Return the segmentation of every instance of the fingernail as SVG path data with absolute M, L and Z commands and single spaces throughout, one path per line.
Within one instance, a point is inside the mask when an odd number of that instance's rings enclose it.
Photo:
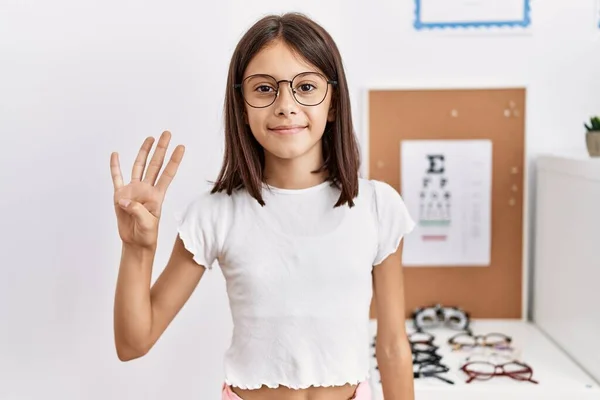
M 131 201 L 127 199 L 120 199 L 119 201 L 119 205 L 125 208 L 129 205 Z

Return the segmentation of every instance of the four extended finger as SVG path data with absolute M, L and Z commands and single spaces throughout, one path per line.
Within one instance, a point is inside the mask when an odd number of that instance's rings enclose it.
M 115 191 L 124 186 L 124 184 L 119 161 L 118 153 L 112 152 L 110 159 L 110 167 L 113 185 Z
M 134 162 L 131 179 L 132 182 L 141 181 L 144 170 L 146 165 L 146 161 L 150 151 L 154 142 L 154 137 L 147 137 L 144 141 L 142 145 Z
M 159 173 L 164 161 L 167 149 L 170 142 L 171 137 L 171 133 L 168 131 L 164 131 L 161 136 L 159 140 L 155 151 L 149 164 L 143 181 L 151 185 L 155 184 Z
M 186 148 L 182 145 L 178 145 L 174 150 L 170 160 L 166 166 L 157 183 L 156 187 L 164 193 L 168 188 L 176 174 L 182 159 Z

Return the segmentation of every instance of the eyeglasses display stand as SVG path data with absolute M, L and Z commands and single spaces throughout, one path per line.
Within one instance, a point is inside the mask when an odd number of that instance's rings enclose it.
M 434 338 L 432 344 L 438 347 L 437 354 L 445 368 L 439 379 L 434 376 L 422 376 L 415 379 L 415 392 L 416 400 L 504 400 L 508 399 L 513 400 L 600 400 L 600 386 L 532 323 L 518 319 L 472 319 L 469 328 L 472 334 L 480 339 L 473 341 L 479 345 L 472 347 L 464 346 L 459 349 L 448 341 L 461 332 L 446 325 L 422 330 Z M 384 400 L 376 358 L 373 354 L 371 358 L 371 376 L 370 381 L 373 393 L 373 400 Z M 479 376 L 469 381 L 470 376 L 460 368 L 468 361 L 477 362 L 488 359 L 488 374 Z M 482 339 L 487 335 L 499 333 L 511 338 L 509 348 L 485 346 L 490 343 Z M 371 350 L 376 336 L 377 322 L 374 318 L 370 323 L 370 330 L 372 341 L 369 345 Z M 407 320 L 406 327 L 409 334 L 416 331 L 412 320 Z M 519 372 L 519 364 L 510 363 L 512 359 L 529 368 L 524 374 L 522 367 L 519 374 L 510 372 Z M 480 364 L 485 371 L 487 364 Z

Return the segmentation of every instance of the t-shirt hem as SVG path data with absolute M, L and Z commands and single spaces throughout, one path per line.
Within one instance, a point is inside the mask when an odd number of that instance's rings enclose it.
M 341 378 L 328 381 L 324 381 L 319 383 L 309 382 L 290 382 L 282 381 L 278 383 L 271 381 L 264 381 L 248 383 L 244 383 L 235 379 L 227 378 L 225 380 L 225 385 L 236 387 L 245 390 L 255 390 L 265 386 L 271 389 L 275 389 L 281 386 L 296 390 L 306 389 L 310 387 L 328 387 L 343 386 L 348 384 L 357 385 L 368 380 L 371 374 L 367 373 L 362 375 L 362 377 L 356 378 Z

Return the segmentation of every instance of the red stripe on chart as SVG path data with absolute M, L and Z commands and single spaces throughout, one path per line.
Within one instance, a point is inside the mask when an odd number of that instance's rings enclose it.
M 422 238 L 422 240 L 427 241 L 444 241 L 447 239 L 447 235 L 423 235 Z

